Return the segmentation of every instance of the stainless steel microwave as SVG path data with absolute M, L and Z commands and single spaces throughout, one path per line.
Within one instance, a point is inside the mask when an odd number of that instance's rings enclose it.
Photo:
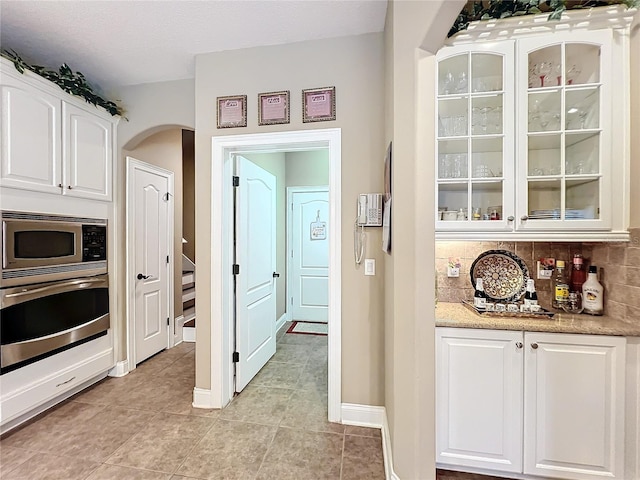
M 23 285 L 107 273 L 107 219 L 101 219 L 40 214 L 24 212 L 1 211 L 2 231 L 2 263 L 0 287 Z

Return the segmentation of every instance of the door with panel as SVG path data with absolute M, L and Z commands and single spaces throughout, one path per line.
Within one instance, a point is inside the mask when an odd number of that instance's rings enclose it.
M 328 187 L 290 187 L 288 190 L 290 218 L 288 222 L 289 254 L 288 288 L 289 306 L 288 304 L 289 319 L 303 321 L 328 322 L 328 279 L 330 226 L 328 225 L 329 203 Z
M 135 364 L 139 363 L 169 346 L 170 314 L 170 259 L 172 231 L 170 201 L 173 191 L 173 173 L 128 157 L 128 195 L 129 227 L 133 249 L 130 263 L 130 284 L 134 285 L 133 320 L 135 331 Z
M 239 180 L 235 193 L 235 226 L 236 258 L 234 263 L 239 266 L 235 278 L 235 336 L 236 340 L 235 387 L 236 392 L 241 392 L 257 373 L 276 352 L 276 296 L 275 292 L 276 258 L 276 177 L 238 154 L 235 158 L 235 172 Z

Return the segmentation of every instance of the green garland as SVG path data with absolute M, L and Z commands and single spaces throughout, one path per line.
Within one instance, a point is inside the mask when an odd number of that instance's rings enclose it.
M 467 28 L 469 24 L 474 21 L 506 18 L 514 16 L 549 13 L 548 20 L 559 20 L 565 10 L 580 9 L 619 4 L 623 4 L 630 8 L 640 8 L 640 0 L 610 0 L 606 1 L 600 0 L 491 0 L 477 1 L 469 0 L 456 19 L 448 34 L 449 37 Z
M 66 92 L 72 95 L 82 97 L 90 104 L 102 107 L 114 116 L 118 115 L 122 116 L 123 112 L 122 108 L 116 104 L 101 97 L 95 93 L 81 72 L 74 72 L 66 63 L 59 67 L 59 71 L 49 70 L 42 66 L 29 64 L 25 61 L 13 50 L 8 51 L 4 50 L 0 54 L 14 63 L 15 69 L 22 73 L 27 69 L 56 84 Z

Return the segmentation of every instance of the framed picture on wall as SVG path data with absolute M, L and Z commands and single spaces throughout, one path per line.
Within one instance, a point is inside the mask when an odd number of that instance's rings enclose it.
M 237 95 L 235 96 L 231 96 L 217 97 L 217 128 L 222 128 L 247 127 L 247 95 Z
M 336 120 L 336 102 L 335 87 L 323 87 L 325 88 L 306 89 L 302 91 L 303 113 L 303 123 L 323 121 L 329 121 Z
M 258 94 L 258 124 L 261 125 L 286 124 L 290 123 L 290 112 L 289 103 L 290 91 L 286 91 L 263 93 Z

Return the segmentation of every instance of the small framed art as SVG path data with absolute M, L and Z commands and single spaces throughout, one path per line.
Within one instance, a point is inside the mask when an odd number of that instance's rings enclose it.
M 231 96 L 217 97 L 217 128 L 247 127 L 247 95 L 237 95 L 235 96 Z
M 323 121 L 330 121 L 336 119 L 336 110 L 335 87 L 324 87 L 326 88 L 307 89 L 302 91 L 303 113 L 303 123 Z
M 263 93 L 258 94 L 258 124 L 261 125 L 286 124 L 290 123 L 290 110 L 289 103 L 290 91 L 286 91 Z

